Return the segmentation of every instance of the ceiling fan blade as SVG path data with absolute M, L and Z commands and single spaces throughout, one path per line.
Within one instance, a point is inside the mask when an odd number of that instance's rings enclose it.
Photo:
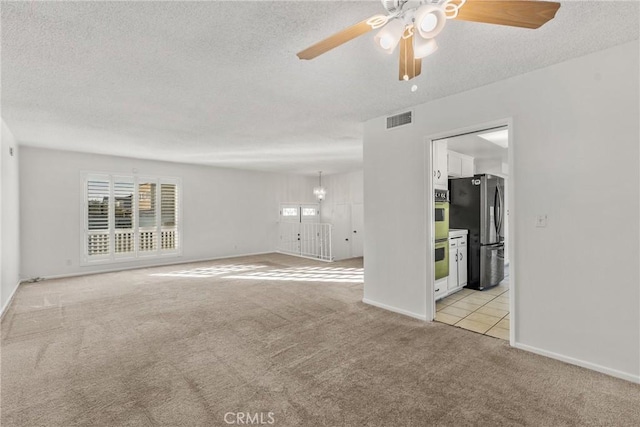
M 357 37 L 372 30 L 374 27 L 367 23 L 382 15 L 376 15 L 349 27 L 297 53 L 297 56 L 301 59 L 309 60 L 314 58 Z
M 399 76 L 399 80 L 409 80 L 421 74 L 421 59 L 415 58 L 413 48 L 413 35 L 409 36 L 411 37 L 403 38 L 399 41 L 400 47 Z
M 534 29 L 538 28 L 555 17 L 556 12 L 560 7 L 560 3 L 546 1 L 526 0 L 468 0 L 458 9 L 458 14 L 454 19 L 458 20 L 478 22 Z

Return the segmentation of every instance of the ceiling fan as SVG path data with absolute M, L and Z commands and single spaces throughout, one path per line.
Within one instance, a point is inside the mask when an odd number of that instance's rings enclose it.
M 554 18 L 561 4 L 556 2 L 529 0 L 381 0 L 387 15 L 378 14 L 345 29 L 297 53 L 300 59 L 310 60 L 357 37 L 375 29 L 380 29 L 374 38 L 375 44 L 382 51 L 390 55 L 400 45 L 399 79 L 407 81 L 421 74 L 421 60 L 438 49 L 435 38 L 442 30 L 448 20 L 452 19 L 534 29 L 539 27 Z

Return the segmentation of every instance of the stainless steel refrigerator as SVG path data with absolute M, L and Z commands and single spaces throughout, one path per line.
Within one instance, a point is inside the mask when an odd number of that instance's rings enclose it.
M 449 179 L 450 212 L 449 222 L 451 229 L 465 229 L 469 230 L 468 243 L 468 287 L 481 290 L 499 284 L 504 278 L 504 236 L 503 227 L 505 211 L 504 198 L 504 179 L 493 175 L 483 174 L 469 178 Z

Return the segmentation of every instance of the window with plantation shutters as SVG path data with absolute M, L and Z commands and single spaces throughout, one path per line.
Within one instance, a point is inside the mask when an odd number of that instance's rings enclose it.
M 160 183 L 160 202 L 161 248 L 163 250 L 167 250 L 174 249 L 177 244 L 177 239 L 178 235 L 177 230 L 177 187 L 175 184 L 165 183 Z
M 139 182 L 138 187 L 138 207 L 139 229 L 139 251 L 144 252 L 155 252 L 157 249 L 157 236 L 158 232 L 157 227 L 157 186 L 156 182 Z
M 87 252 L 89 256 L 96 258 L 104 258 L 109 255 L 110 251 L 110 205 L 109 201 L 110 195 L 110 184 L 109 177 L 100 176 L 96 176 L 86 181 L 87 211 Z
M 134 248 L 135 234 L 133 213 L 134 207 L 134 183 L 132 179 L 117 177 L 113 180 L 114 219 L 114 255 L 120 257 L 126 257 L 134 254 Z
M 134 260 L 143 257 L 180 254 L 181 248 L 179 241 L 180 232 L 179 223 L 179 179 L 124 176 L 101 174 L 84 174 L 83 183 L 85 192 L 84 255 L 84 263 Z

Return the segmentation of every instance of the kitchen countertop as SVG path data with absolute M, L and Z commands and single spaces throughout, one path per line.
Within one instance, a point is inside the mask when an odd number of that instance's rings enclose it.
M 460 237 L 464 236 L 468 234 L 468 230 L 464 229 L 449 229 L 449 237 L 451 238 Z

